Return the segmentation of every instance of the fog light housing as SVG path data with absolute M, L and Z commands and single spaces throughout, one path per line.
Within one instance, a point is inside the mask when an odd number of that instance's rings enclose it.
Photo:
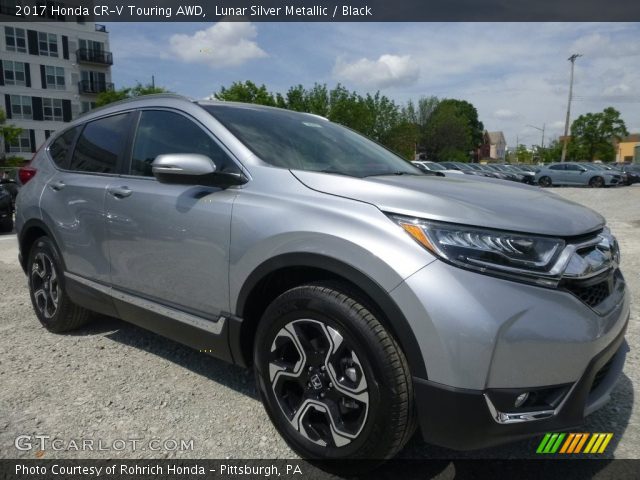
M 527 400 L 529 397 L 529 392 L 524 392 L 516 397 L 514 404 L 514 407 L 517 408 L 521 407 Z

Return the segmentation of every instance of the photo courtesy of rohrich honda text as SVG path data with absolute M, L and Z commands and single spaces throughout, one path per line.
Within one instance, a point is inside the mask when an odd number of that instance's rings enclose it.
M 4 154 L 0 160 L 0 275 L 2 279 L 0 359 L 0 470 L 9 478 L 53 476 L 134 477 L 224 476 L 385 475 L 404 467 L 408 477 L 437 478 L 450 461 L 483 477 L 491 459 L 508 460 L 523 476 L 545 463 L 546 475 L 567 477 L 569 467 L 550 458 L 590 459 L 580 474 L 631 478 L 640 445 L 637 408 L 639 312 L 632 300 L 639 288 L 640 101 L 640 22 L 640 8 L 619 0 L 549 4 L 546 13 L 521 0 L 507 6 L 494 0 L 461 11 L 457 2 L 329 2 L 231 1 L 188 5 L 172 1 L 132 5 L 118 1 L 2 2 L 0 9 L 0 129 Z

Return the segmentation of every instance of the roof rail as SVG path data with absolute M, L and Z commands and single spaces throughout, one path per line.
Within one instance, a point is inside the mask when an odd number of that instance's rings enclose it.
M 172 93 L 157 93 L 155 94 L 150 94 L 131 97 L 113 102 L 88 111 L 81 114 L 76 118 L 80 118 L 90 114 L 104 110 L 114 106 L 119 106 L 136 101 L 143 100 L 149 98 L 157 98 L 155 99 L 165 98 L 182 99 L 193 103 L 195 99 L 181 95 Z

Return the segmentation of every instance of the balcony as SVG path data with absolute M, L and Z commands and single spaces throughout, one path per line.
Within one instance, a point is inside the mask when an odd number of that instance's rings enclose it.
M 97 81 L 81 80 L 78 84 L 80 94 L 85 94 L 96 95 L 103 92 L 110 91 L 114 90 L 114 84 L 110 82 L 101 82 Z
M 107 51 L 91 50 L 92 49 L 81 48 L 76 51 L 76 55 L 78 63 L 82 63 L 104 65 L 113 65 L 113 60 L 112 53 Z

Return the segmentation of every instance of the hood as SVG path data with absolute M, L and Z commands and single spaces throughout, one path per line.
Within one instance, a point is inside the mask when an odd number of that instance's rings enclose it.
M 567 237 L 580 235 L 598 230 L 605 224 L 604 218 L 593 210 L 536 187 L 482 177 L 460 175 L 444 177 L 428 176 L 377 176 L 365 178 L 358 178 L 317 172 L 292 170 L 292 174 L 307 187 L 320 192 L 369 203 L 386 212 L 446 222 L 520 232 Z

